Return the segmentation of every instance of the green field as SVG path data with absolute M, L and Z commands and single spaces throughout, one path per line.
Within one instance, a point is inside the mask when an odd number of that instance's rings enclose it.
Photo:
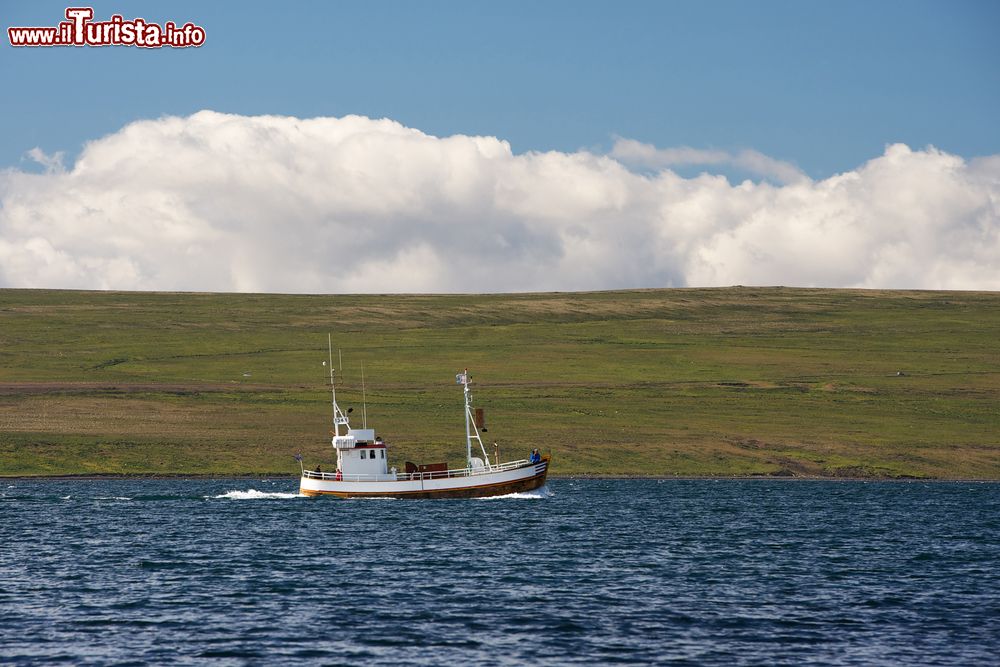
M 292 474 L 299 470 L 292 454 L 302 452 L 307 463 L 331 462 L 329 396 L 325 381 L 328 331 L 343 354 L 341 406 L 355 406 L 355 426 L 360 424 L 362 361 L 365 369 L 369 420 L 389 443 L 392 461 L 464 461 L 462 397 L 453 375 L 467 366 L 473 376 L 476 404 L 487 409 L 488 439 L 499 441 L 503 459 L 524 457 L 534 445 L 553 455 L 553 474 L 724 476 L 735 475 L 974 478 L 1000 479 L 1000 293 L 874 291 L 736 287 L 554 294 L 321 296 L 0 290 L 0 475 L 118 474 Z

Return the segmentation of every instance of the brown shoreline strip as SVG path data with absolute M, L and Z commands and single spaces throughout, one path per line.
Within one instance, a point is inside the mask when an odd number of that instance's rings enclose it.
M 286 386 L 251 384 L 236 382 L 224 383 L 136 383 L 127 382 L 0 382 L 0 395 L 8 395 L 27 394 L 31 395 L 50 394 L 85 393 L 171 393 L 192 394 L 210 392 L 252 391 L 256 392 L 281 391 L 293 388 L 303 388 L 296 385 Z

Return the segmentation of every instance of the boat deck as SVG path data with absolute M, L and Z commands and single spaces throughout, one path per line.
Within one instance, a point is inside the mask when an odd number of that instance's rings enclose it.
M 306 470 L 302 471 L 302 478 L 328 481 L 369 482 L 404 481 L 417 481 L 437 479 L 466 478 L 518 469 L 536 465 L 528 460 L 524 459 L 501 464 L 474 468 L 451 469 L 443 471 L 435 471 L 408 473 L 368 474 L 339 474 L 335 472 L 319 472 Z

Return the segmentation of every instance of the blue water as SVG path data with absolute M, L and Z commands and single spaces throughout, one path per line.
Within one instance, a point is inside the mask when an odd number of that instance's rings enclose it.
M 296 480 L 0 482 L 0 664 L 355 664 L 359 665 L 774 664 L 996 665 L 1000 656 L 1000 484 L 746 481 L 551 481 L 542 494 L 487 500 L 343 500 L 296 498 Z

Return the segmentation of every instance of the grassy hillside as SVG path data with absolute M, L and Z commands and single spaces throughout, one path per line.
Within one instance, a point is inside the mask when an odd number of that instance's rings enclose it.
M 554 474 L 903 476 L 1000 479 L 1000 293 L 978 293 L 726 288 L 556 294 L 429 296 L 298 296 L 0 290 L 0 475 L 83 473 L 294 473 L 296 451 L 310 462 L 330 462 L 328 392 L 324 385 L 327 331 L 344 354 L 342 405 L 360 407 L 360 365 L 364 361 L 370 419 L 389 443 L 393 461 L 463 460 L 462 396 L 453 375 L 467 366 L 474 376 L 476 403 L 486 408 L 490 438 L 499 440 L 503 459 L 524 456 L 532 445 L 554 454 Z

